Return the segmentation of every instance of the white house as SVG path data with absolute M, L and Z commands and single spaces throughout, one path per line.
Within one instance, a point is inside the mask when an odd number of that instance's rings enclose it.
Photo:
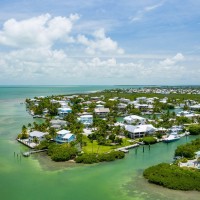
M 125 127 L 125 131 L 126 129 L 129 133 L 130 137 L 134 139 L 134 138 L 141 137 L 146 136 L 144 135 L 149 135 L 153 134 L 156 130 L 157 129 L 150 124 L 145 124 L 147 125 L 139 125 L 135 126 L 131 125 L 126 125 Z
M 93 123 L 93 115 L 83 115 L 79 117 L 78 120 L 82 123 L 87 126 L 90 125 L 94 124 Z
M 33 142 L 35 138 L 37 138 L 39 142 L 45 139 L 45 135 L 49 134 L 48 133 L 37 131 L 33 131 L 29 133 L 29 142 Z
M 146 119 L 142 117 L 135 115 L 132 115 L 124 117 L 124 122 L 128 124 L 133 124 L 133 123 L 137 125 L 144 124 L 146 123 Z

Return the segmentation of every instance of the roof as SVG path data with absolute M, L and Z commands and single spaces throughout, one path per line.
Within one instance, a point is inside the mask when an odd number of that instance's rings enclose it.
M 200 151 L 195 152 L 196 155 L 199 156 L 200 156 Z
M 66 139 L 70 139 L 73 135 L 74 134 L 68 133 L 66 135 L 61 138 Z
M 53 120 L 51 120 L 50 123 L 54 125 L 62 125 L 66 124 L 66 121 L 57 119 Z
M 150 124 L 146 124 L 148 125 L 136 125 L 138 126 L 129 125 L 125 126 L 125 129 L 130 132 L 133 133 L 138 133 L 145 132 L 154 131 L 157 129 Z
M 68 130 L 63 130 L 65 129 L 58 131 L 57 134 L 62 135 L 69 134 L 71 132 Z
M 109 108 L 95 108 L 95 112 L 98 113 L 106 113 L 110 112 Z
M 34 132 L 30 132 L 29 135 L 29 136 L 34 137 L 39 137 L 37 138 L 42 137 L 48 133 L 46 133 L 38 131 L 32 131 Z
M 69 107 L 64 107 L 66 108 L 58 108 L 58 110 L 63 112 L 64 111 L 69 111 L 73 110 Z
M 135 115 L 132 115 L 124 117 L 124 120 L 144 120 L 145 118 Z
M 200 109 L 200 104 L 195 105 L 189 107 L 192 108 Z
M 93 118 L 93 115 L 83 115 L 81 116 L 79 117 L 81 118 Z

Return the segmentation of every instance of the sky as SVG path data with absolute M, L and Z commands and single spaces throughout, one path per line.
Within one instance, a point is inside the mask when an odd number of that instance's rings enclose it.
M 200 1 L 194 0 L 90 0 L 36 0 L 32 1 L 22 0 L 0 0 L 0 85 L 95 85 L 171 85 L 200 85 L 200 14 L 199 10 L 200 6 Z

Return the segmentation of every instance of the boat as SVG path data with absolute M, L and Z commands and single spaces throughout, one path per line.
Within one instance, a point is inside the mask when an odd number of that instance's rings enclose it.
M 172 132 L 172 133 L 168 135 L 169 136 L 164 139 L 163 138 L 163 142 L 168 143 L 179 140 L 180 138 L 180 136 L 176 133 L 178 132 Z

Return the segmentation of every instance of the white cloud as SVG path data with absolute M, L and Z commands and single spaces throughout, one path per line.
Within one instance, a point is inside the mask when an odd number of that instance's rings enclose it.
M 49 14 L 45 14 L 39 16 L 19 21 L 12 19 L 8 20 L 3 24 L 3 28 L 0 32 L 0 44 L 11 46 L 19 48 L 42 47 L 44 47 L 51 46 L 55 41 L 60 40 L 67 38 L 69 38 L 68 34 L 71 32 L 74 21 L 78 20 L 80 15 L 76 14 L 70 15 L 70 17 L 68 18 L 59 16 L 55 17 L 53 17 Z
M 137 12 L 135 16 L 131 17 L 131 22 L 134 22 L 142 20 L 146 13 L 150 12 L 157 9 L 158 8 L 162 6 L 163 6 L 164 2 L 165 1 L 161 2 L 157 4 L 151 6 L 147 6 Z
M 108 53 L 112 53 L 123 54 L 124 52 L 125 51 L 121 48 L 119 48 L 117 42 L 112 40 L 111 38 L 106 36 L 105 33 L 104 29 L 99 29 L 93 33 L 93 39 L 89 39 L 84 35 L 78 35 L 77 40 L 79 43 L 86 46 L 86 53 L 91 54 L 93 54 L 101 52 Z
M 163 66 L 174 65 L 179 62 L 184 60 L 184 57 L 181 53 L 177 53 L 174 57 L 165 59 L 166 60 L 160 61 L 160 64 Z
M 163 2 L 150 6 L 145 7 L 144 10 L 148 12 L 153 10 L 157 9 L 157 8 L 162 6 L 164 2 Z
M 77 84 L 85 83 L 90 84 L 100 83 L 109 84 L 152 84 L 169 84 L 183 83 L 187 80 L 191 82 L 194 81 L 198 81 L 198 75 L 200 71 L 198 68 L 192 68 L 188 69 L 183 62 L 185 59 L 181 52 L 167 59 L 171 61 L 170 65 L 166 60 L 161 61 L 152 59 L 142 60 L 136 60 L 127 62 L 127 60 L 112 58 L 101 58 L 97 57 L 91 58 L 81 58 L 79 59 L 67 56 L 65 52 L 61 50 L 52 50 L 49 48 L 38 48 L 36 49 L 26 49 L 13 51 L 8 54 L 1 54 L 0 65 L 1 74 L 0 75 L 1 80 L 8 76 L 12 80 L 19 80 L 27 84 L 31 82 L 33 83 L 58 84 L 68 84 L 73 83 L 70 81 L 76 81 Z
M 90 33 L 78 32 L 74 31 L 75 21 L 81 17 L 77 14 L 73 14 L 68 17 L 63 17 L 59 16 L 53 17 L 47 13 L 39 16 L 19 21 L 15 19 L 7 20 L 0 31 L 0 45 L 7 45 L 6 52 L 2 48 L 0 54 L 0 79 L 2 84 L 5 79 L 15 80 L 21 83 L 29 84 L 29 82 L 41 84 L 43 83 L 50 84 L 69 84 L 80 83 L 95 84 L 99 83 L 107 84 L 111 84 L 115 83 L 120 84 L 139 84 L 160 83 L 164 81 L 171 83 L 172 81 L 176 82 L 185 81 L 185 76 L 191 83 L 191 76 L 193 80 L 198 80 L 199 69 L 192 68 L 188 69 L 186 64 L 191 58 L 185 56 L 181 53 L 171 56 L 162 54 L 158 55 L 144 54 L 125 54 L 123 49 L 119 47 L 118 43 L 106 34 L 105 29 L 95 27 Z M 155 9 L 160 6 L 156 5 L 145 9 L 148 11 Z M 71 43 L 65 46 L 61 43 L 56 43 L 58 41 Z

